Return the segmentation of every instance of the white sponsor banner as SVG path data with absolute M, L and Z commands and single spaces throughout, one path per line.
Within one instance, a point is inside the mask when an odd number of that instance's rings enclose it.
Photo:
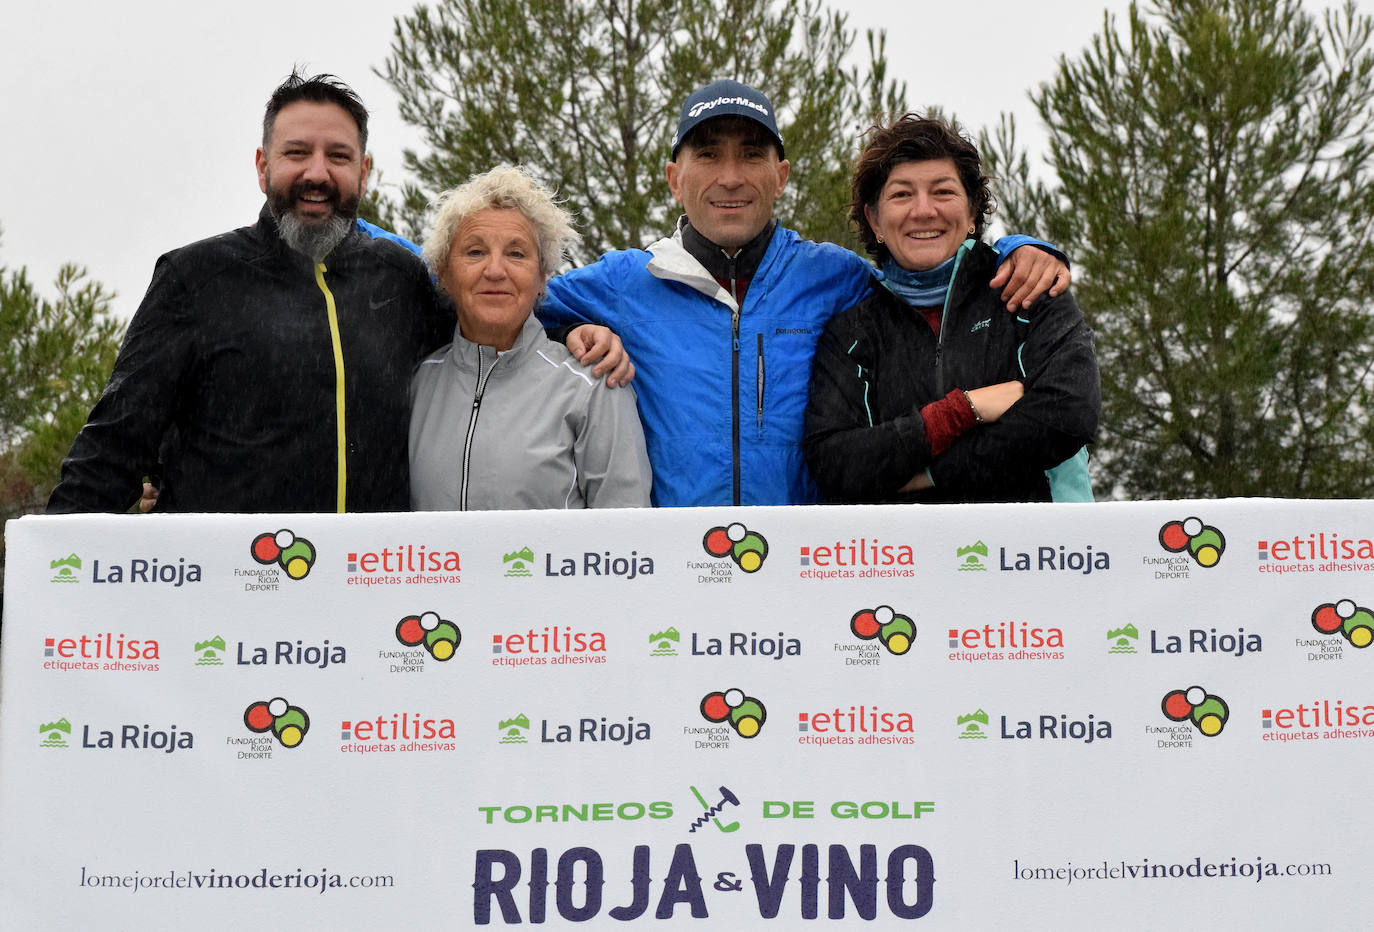
M 0 674 L 0 915 L 6 928 L 455 928 L 528 924 L 616 929 L 630 923 L 790 929 L 855 921 L 940 928 L 1361 928 L 1374 837 L 1360 787 L 1374 757 L 1374 502 L 1230 501 L 1049 506 L 694 509 L 566 513 L 27 518 L 10 522 Z

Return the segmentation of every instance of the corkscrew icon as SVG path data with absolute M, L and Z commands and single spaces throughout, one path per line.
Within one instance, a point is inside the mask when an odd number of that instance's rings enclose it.
M 736 821 L 723 825 L 716 816 L 728 805 L 739 806 L 739 800 L 731 790 L 724 786 L 720 786 L 721 799 L 719 803 L 711 807 L 695 786 L 690 787 L 693 794 L 704 809 L 703 815 L 694 821 L 689 829 L 689 833 L 694 833 L 699 827 L 703 826 L 709 821 L 714 822 L 718 829 L 726 833 L 734 832 L 740 828 L 740 823 Z

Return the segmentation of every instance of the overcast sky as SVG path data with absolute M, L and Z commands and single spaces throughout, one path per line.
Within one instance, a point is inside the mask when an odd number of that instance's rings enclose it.
M 394 93 L 371 72 L 387 58 L 394 19 L 416 5 L 405 0 L 270 0 L 204 4 L 169 0 L 7 0 L 0 30 L 0 124 L 6 133 L 0 177 L 0 266 L 25 267 L 45 294 L 61 262 L 74 261 L 119 294 L 113 307 L 122 317 L 134 313 L 158 255 L 174 247 L 252 222 L 261 205 L 253 161 L 265 99 L 296 62 L 337 74 L 356 88 L 373 114 L 371 152 L 389 182 L 399 180 L 401 149 L 418 141 L 397 117 Z M 1001 110 L 1014 112 L 1027 140 L 1041 139 L 1026 92 L 1052 76 L 1059 55 L 1076 55 L 1101 28 L 1103 11 L 1124 12 L 1126 0 L 1072 0 L 882 3 L 849 1 L 830 5 L 848 11 L 862 51 L 864 27 L 886 27 L 893 76 L 907 80 L 909 105 L 941 104 L 973 129 L 995 123 Z

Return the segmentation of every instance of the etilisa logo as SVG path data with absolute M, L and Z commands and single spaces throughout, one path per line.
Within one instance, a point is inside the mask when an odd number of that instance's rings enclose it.
M 956 556 L 958 563 L 957 569 L 961 572 L 985 572 L 987 568 L 985 561 L 989 555 L 989 548 L 980 540 L 970 545 L 956 548 Z
M 547 625 L 537 628 L 533 627 L 506 633 L 493 633 L 491 640 L 492 666 L 525 666 L 603 664 L 606 660 L 606 637 L 604 632 L 577 629 L 570 625 Z
M 1131 654 L 1138 653 L 1135 644 L 1139 637 L 1139 631 L 1135 625 L 1129 623 L 1122 627 L 1108 630 L 1106 636 L 1111 643 L 1108 653 L 1113 654 Z
M 298 537 L 289 529 L 281 529 L 274 533 L 261 533 L 252 541 L 250 552 L 256 562 L 265 566 L 278 565 L 291 580 L 299 580 L 306 577 L 315 563 L 317 554 L 313 544 L 304 538 Z
M 502 734 L 499 743 L 505 745 L 527 743 L 527 733 L 530 727 L 530 719 L 522 712 L 512 718 L 500 721 L 497 727 Z
M 854 614 L 850 621 L 850 630 L 858 638 L 864 640 L 878 640 L 892 655 L 901 655 L 907 653 L 915 639 L 917 631 L 915 624 L 910 617 L 897 613 L 891 606 L 880 605 L 872 609 L 862 609 Z
M 1333 603 L 1323 603 L 1314 609 L 1311 619 L 1313 628 L 1322 634 L 1331 635 L 1339 634 L 1354 647 L 1362 649 L 1368 647 L 1374 640 L 1374 613 L 1368 608 L 1357 606 L 1352 600 L 1344 599 Z
M 457 551 L 443 549 L 427 544 L 403 543 L 370 551 L 359 550 L 347 553 L 346 571 L 347 575 L 346 584 L 352 586 L 412 585 L 455 585 L 461 583 L 461 557 Z
M 745 573 L 755 573 L 762 567 L 768 555 L 769 549 L 767 540 L 760 534 L 747 528 L 744 524 L 736 522 L 725 526 L 712 527 L 703 536 L 703 549 L 711 556 L 717 558 L 728 558 Z
M 397 624 L 396 635 L 398 641 L 408 647 L 422 646 L 428 654 L 438 661 L 446 661 L 452 658 L 462 639 L 461 632 L 455 624 L 441 618 L 436 612 L 428 611 L 421 614 L 404 616 Z
M 222 656 L 227 650 L 227 643 L 221 636 L 216 635 L 207 640 L 195 642 L 194 647 L 194 652 L 197 656 L 195 666 L 223 666 Z
M 979 627 L 951 628 L 947 631 L 948 660 L 972 663 L 1012 661 L 1016 662 L 1056 660 L 1064 660 L 1064 631 L 1056 626 L 1042 626 L 1020 621 L 1006 621 Z
M 800 546 L 798 578 L 817 580 L 863 578 L 915 577 L 914 549 L 909 545 L 883 543 L 879 538 L 855 537 L 846 541 L 837 539 L 833 542 Z
M 69 739 L 72 733 L 72 725 L 64 716 L 53 722 L 44 723 L 39 726 L 39 730 L 43 737 L 40 746 L 46 748 L 67 748 Z
M 1186 553 L 1199 567 L 1208 568 L 1216 566 L 1220 561 L 1226 546 L 1224 535 L 1218 528 L 1204 524 L 1200 518 L 1190 517 L 1182 520 L 1170 521 L 1161 526 L 1158 536 L 1161 547 L 1171 553 Z
M 247 729 L 256 734 L 270 733 L 284 748 L 294 748 L 300 745 L 310 728 L 310 720 L 304 709 L 290 704 L 285 698 L 276 697 L 270 700 L 253 702 L 245 710 L 243 718 Z
M 650 657 L 674 657 L 679 655 L 677 649 L 681 641 L 681 633 L 674 627 L 670 626 L 667 630 L 650 634 L 648 640 L 652 647 Z
M 531 578 L 533 574 L 531 567 L 535 559 L 535 554 L 530 547 L 523 547 L 517 550 L 503 554 L 503 564 L 505 568 L 504 576 L 508 578 Z
M 78 571 L 82 568 L 82 562 L 78 554 L 72 553 L 65 557 L 50 560 L 50 569 L 54 571 L 50 581 L 60 583 L 79 583 Z
M 456 724 L 451 718 L 426 716 L 417 712 L 393 712 L 342 720 L 340 726 L 340 752 L 359 754 L 380 754 L 449 751 L 456 750 Z
M 700 713 L 705 720 L 717 724 L 728 724 L 733 731 L 742 738 L 751 739 L 758 735 L 766 722 L 767 713 L 764 705 L 759 699 L 746 695 L 742 689 L 733 688 L 722 691 L 714 691 L 704 696 L 700 703 Z
M 87 670 L 109 672 L 157 672 L 160 668 L 160 643 L 155 639 L 148 638 L 140 639 L 130 637 L 124 634 L 106 631 L 69 636 L 48 636 L 44 638 L 44 656 L 43 669 L 67 671 Z
M 886 711 L 875 705 L 862 703 L 842 708 L 837 706 L 826 709 L 799 712 L 797 718 L 798 744 L 811 745 L 877 745 L 914 744 L 914 719 L 911 713 Z
M 1290 537 L 1257 541 L 1257 571 L 1267 573 L 1353 572 L 1374 572 L 1374 542 L 1367 538 L 1348 537 L 1334 532 L 1309 532 L 1295 534 Z
M 1229 717 L 1229 708 L 1225 700 L 1200 686 L 1193 686 L 1186 689 L 1177 689 L 1166 693 L 1161 702 L 1161 708 L 1165 717 L 1172 721 L 1189 723 L 1206 737 L 1215 737 L 1221 733 Z
M 1295 706 L 1263 708 L 1261 715 L 1262 741 L 1298 741 L 1368 739 L 1374 736 L 1374 704 L 1361 704 L 1340 698 L 1318 698 Z
M 957 716 L 956 723 L 959 729 L 958 739 L 986 740 L 987 736 L 986 730 L 989 724 L 989 715 L 979 707 L 975 712 Z

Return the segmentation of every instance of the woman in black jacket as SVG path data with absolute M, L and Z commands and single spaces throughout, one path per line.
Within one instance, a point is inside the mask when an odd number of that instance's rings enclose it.
M 947 122 L 907 114 L 889 127 L 877 126 L 857 165 L 852 185 L 851 216 L 865 245 L 882 269 L 861 303 L 833 318 L 820 341 L 814 362 L 806 414 L 805 445 L 809 465 L 825 500 L 836 503 L 1091 500 L 1082 448 L 1094 437 L 1100 406 L 1099 378 L 1089 330 L 1070 293 L 1044 297 L 1029 309 L 1009 314 L 988 284 L 996 269 L 996 252 L 980 240 L 993 203 L 977 149 Z M 1061 491 L 1065 480 L 1078 482 L 1076 491 Z

